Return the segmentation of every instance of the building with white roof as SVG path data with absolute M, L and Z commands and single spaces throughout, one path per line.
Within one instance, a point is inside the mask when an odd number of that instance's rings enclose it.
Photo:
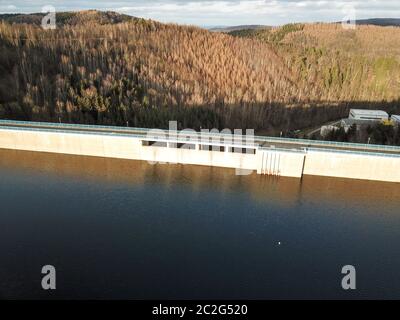
M 355 109 L 350 109 L 349 119 L 359 120 L 374 121 L 385 121 L 389 120 L 389 116 L 387 112 L 380 110 L 375 110 Z
M 400 115 L 393 115 L 392 114 L 391 119 L 394 123 L 396 125 L 400 125 Z

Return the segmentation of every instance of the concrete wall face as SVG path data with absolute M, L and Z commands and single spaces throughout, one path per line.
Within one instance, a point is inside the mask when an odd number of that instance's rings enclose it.
M 0 129 L 0 148 L 44 152 L 115 158 L 150 161 L 152 163 L 173 163 L 212 166 L 248 170 L 257 170 L 257 158 L 255 154 L 243 154 L 239 153 L 183 149 L 152 146 L 142 146 L 142 142 L 139 138 L 131 137 L 104 135 L 69 133 L 46 132 L 34 131 L 6 130 Z
M 39 131 L 0 129 L 0 148 L 9 149 L 57 153 L 148 161 L 154 163 L 171 163 L 211 166 L 256 171 L 260 174 L 301 178 L 303 174 L 346 178 L 361 179 L 395 182 L 400 182 L 400 157 L 391 157 L 322 151 L 308 151 L 304 153 L 279 150 L 273 150 L 257 149 L 255 154 L 199 150 L 198 145 L 196 150 L 182 149 L 160 146 L 144 146 L 139 138 L 126 136 L 70 133 Z
M 400 182 L 400 157 L 390 157 L 367 155 L 363 155 L 344 153 L 343 154 L 335 152 L 315 152 L 309 151 L 306 157 L 303 174 L 308 175 L 326 176 L 357 179 L 396 182 Z
M 151 147 L 141 147 L 140 160 L 146 160 L 152 162 L 157 162 L 177 164 L 187 164 L 212 166 L 248 170 L 256 170 L 256 158 L 254 154 L 244 154 L 202 150 L 198 151 L 194 150 L 149 146 Z
M 259 150 L 257 151 L 258 161 L 258 166 L 257 173 L 278 176 L 294 177 L 301 178 L 303 174 L 303 167 L 305 156 L 305 154 L 298 153 L 294 153 L 288 152 Z

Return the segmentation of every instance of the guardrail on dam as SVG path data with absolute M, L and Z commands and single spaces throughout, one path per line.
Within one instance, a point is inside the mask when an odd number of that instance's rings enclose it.
M 242 172 L 255 171 L 259 174 L 300 178 L 304 175 L 313 175 L 396 182 L 400 182 L 400 147 L 340 143 L 254 136 L 249 140 L 226 134 L 184 132 L 164 134 L 161 130 L 138 128 L 131 128 L 31 122 L 0 120 L 0 148 L 8 149 L 116 158 L 148 161 L 150 162 L 200 165 L 232 168 Z

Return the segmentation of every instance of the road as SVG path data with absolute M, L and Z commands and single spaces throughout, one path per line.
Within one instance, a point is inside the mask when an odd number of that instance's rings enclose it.
M 338 143 L 326 141 L 318 141 L 298 139 L 279 138 L 263 136 L 255 136 L 255 144 L 265 148 L 288 149 L 302 150 L 306 148 L 321 149 L 330 149 L 336 151 L 342 150 L 347 151 L 367 152 L 376 153 L 393 154 L 400 155 L 400 147 L 396 147 L 373 145 Z M 141 128 L 119 127 L 112 127 L 88 125 L 78 125 L 38 122 L 31 122 L 4 120 L 0 120 L 0 128 L 9 128 L 22 129 L 26 130 L 31 129 L 58 130 L 76 132 L 81 132 L 119 134 L 141 136 L 146 137 L 150 129 Z M 224 136 L 223 135 L 214 134 L 210 137 L 220 138 Z

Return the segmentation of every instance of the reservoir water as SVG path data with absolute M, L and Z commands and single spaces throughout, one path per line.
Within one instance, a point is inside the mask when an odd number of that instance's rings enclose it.
M 302 180 L 257 176 L 236 176 L 235 171 L 215 168 L 163 164 L 153 165 L 143 162 L 0 150 L 0 298 L 15 299 L 38 298 L 86 299 L 253 299 L 318 298 L 371 299 L 400 298 L 400 184 L 305 176 Z M 43 265 L 53 265 L 57 272 L 57 290 L 44 292 L 41 287 Z M 343 291 L 341 270 L 346 264 L 356 267 L 357 290 Z

